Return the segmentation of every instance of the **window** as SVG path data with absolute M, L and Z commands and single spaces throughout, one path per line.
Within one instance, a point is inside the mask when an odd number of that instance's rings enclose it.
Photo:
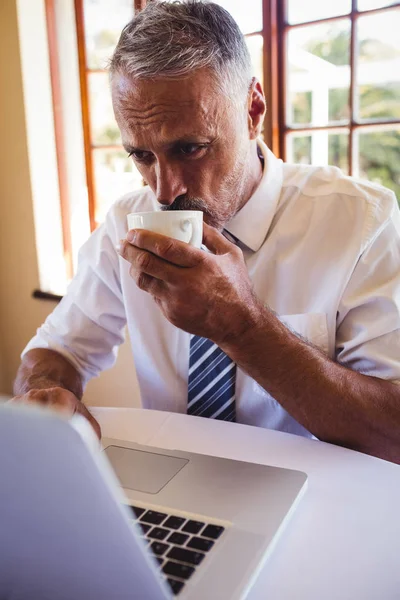
M 287 161 L 337 166 L 350 175 L 360 176 L 393 189 L 400 200 L 400 38 L 398 33 L 400 25 L 400 3 L 377 0 L 339 0 L 328 2 L 288 0 L 286 14 L 282 18 L 283 88 L 283 127 L 281 133 L 281 154 Z
M 123 149 L 119 131 L 114 118 L 109 87 L 107 64 L 117 43 L 121 30 L 134 15 L 135 5 L 133 0 L 77 0 L 75 4 L 77 26 L 84 136 L 85 140 L 85 156 L 87 176 L 90 224 L 92 230 L 103 221 L 110 204 L 125 193 L 142 185 L 141 176 Z

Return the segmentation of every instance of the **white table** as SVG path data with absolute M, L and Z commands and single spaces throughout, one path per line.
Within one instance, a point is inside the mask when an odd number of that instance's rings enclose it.
M 95 408 L 93 412 L 101 424 L 104 436 L 160 447 L 200 453 L 305 471 L 309 477 L 308 489 L 252 591 L 250 598 L 264 600 L 400 600 L 400 466 L 339 447 L 283 433 L 247 426 L 163 412 L 138 409 Z

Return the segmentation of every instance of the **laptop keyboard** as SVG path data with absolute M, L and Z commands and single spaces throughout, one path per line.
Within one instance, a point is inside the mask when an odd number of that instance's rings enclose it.
M 190 578 L 220 537 L 224 531 L 224 527 L 151 510 L 131 506 L 133 517 L 140 525 L 144 539 L 153 552 L 174 594 L 177 595 L 181 592 L 189 578 Z

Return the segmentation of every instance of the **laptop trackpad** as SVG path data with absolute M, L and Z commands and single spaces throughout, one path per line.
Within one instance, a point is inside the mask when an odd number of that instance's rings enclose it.
M 105 449 L 108 458 L 123 488 L 153 494 L 158 493 L 189 461 L 185 459 L 138 450 L 115 446 L 110 446 Z

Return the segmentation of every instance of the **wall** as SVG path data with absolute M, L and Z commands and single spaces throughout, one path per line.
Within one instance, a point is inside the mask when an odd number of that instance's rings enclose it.
M 0 5 L 0 214 L 0 358 L 0 393 L 11 393 L 13 380 L 19 364 L 19 356 L 22 349 L 52 309 L 54 303 L 32 299 L 32 291 L 39 286 L 39 279 L 36 249 L 33 203 L 27 132 L 18 30 L 17 5 L 16 0 L 1 0 Z M 128 342 L 122 347 L 118 361 L 114 368 L 89 384 L 85 398 L 86 403 L 94 405 L 138 406 L 138 391 Z
M 4 360 L 2 354 L 2 352 L 0 352 L 0 402 L 1 400 L 1 390 L 5 389 L 4 369 Z M 0 340 L 2 337 L 2 333 L 0 328 Z

